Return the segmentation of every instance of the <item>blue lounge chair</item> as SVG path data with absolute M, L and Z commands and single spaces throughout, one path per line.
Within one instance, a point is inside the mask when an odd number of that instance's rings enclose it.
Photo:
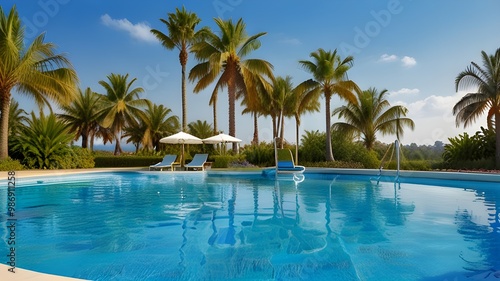
M 186 170 L 192 169 L 195 170 L 201 169 L 200 170 L 204 171 L 204 166 L 208 158 L 208 154 L 195 154 L 193 158 L 189 164 L 188 162 L 185 166 Z
M 292 152 L 288 149 L 278 149 L 278 161 L 276 169 L 277 173 L 301 173 L 305 171 L 305 167 L 303 166 L 296 165 L 294 164 Z
M 173 166 L 176 164 L 179 164 L 176 162 L 177 156 L 178 155 L 171 155 L 167 154 L 169 155 L 165 155 L 162 161 L 149 167 L 149 170 L 154 170 L 158 169 L 161 171 L 166 168 L 170 168 L 170 170 L 173 170 Z

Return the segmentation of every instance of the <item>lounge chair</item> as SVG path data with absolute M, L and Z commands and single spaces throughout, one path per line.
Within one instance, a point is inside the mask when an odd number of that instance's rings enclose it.
M 185 166 L 184 166 L 186 170 L 192 169 L 195 170 L 202 169 L 200 170 L 204 171 L 204 166 L 208 158 L 208 154 L 195 154 L 193 158 L 190 163 L 185 164 Z
M 173 170 L 173 166 L 179 163 L 175 162 L 177 158 L 177 155 L 172 155 L 168 154 L 166 155 L 165 155 L 162 161 L 150 166 L 149 169 L 150 170 L 154 170 L 158 169 L 161 171 L 166 168 L 170 168 L 170 170 Z
M 278 152 L 278 157 L 277 170 L 276 168 L 277 173 L 301 173 L 305 171 L 305 167 L 303 166 L 295 165 L 294 162 L 292 152 L 288 149 L 278 149 L 277 154 Z

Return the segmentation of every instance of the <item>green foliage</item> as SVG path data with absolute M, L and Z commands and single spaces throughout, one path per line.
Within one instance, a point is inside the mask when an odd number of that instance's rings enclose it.
M 128 155 L 112 156 L 100 155 L 95 157 L 95 167 L 98 168 L 121 167 L 148 167 L 161 161 L 163 157 L 153 156 L 142 156 Z
M 256 145 L 252 145 L 243 147 L 243 151 L 242 154 L 244 155 L 248 162 L 254 165 L 262 167 L 275 166 L 274 152 L 274 148 L 273 144 L 270 144 L 263 142 Z
M 89 168 L 94 168 L 95 164 L 94 160 L 94 156 L 92 154 L 88 149 L 77 146 L 72 146 L 68 153 L 63 156 L 56 156 L 55 159 L 59 164 L 59 168 L 64 169 Z
M 1 160 L 0 161 L 0 171 L 16 171 L 23 170 L 24 168 L 24 167 L 20 162 L 19 160 L 16 160 L 9 158 Z
M 245 160 L 243 155 L 236 156 L 230 155 L 216 155 L 212 157 L 214 162 L 213 161 L 212 168 L 228 168 L 232 167 L 235 163 L 239 166 L 241 166 L 237 163 L 241 163 Z
M 482 164 L 486 165 L 494 159 L 495 151 L 495 133 L 491 130 L 481 127 L 481 131 L 476 132 L 476 134 L 472 136 L 466 133 L 460 135 L 456 137 L 449 138 L 450 144 L 445 145 L 445 150 L 443 154 L 443 159 L 448 169 L 449 168 L 487 168 L 485 167 L 477 167 Z
M 301 163 L 306 162 L 319 162 L 326 161 L 325 155 L 326 147 L 325 145 L 326 135 L 325 133 L 320 133 L 318 130 L 314 131 L 308 131 L 306 130 L 304 135 L 303 135 L 301 140 L 301 144 L 299 148 L 299 159 Z
M 61 168 L 61 160 L 68 156 L 71 152 L 69 145 L 74 136 L 69 133 L 68 127 L 62 122 L 57 120 L 54 114 L 46 116 L 41 111 L 39 119 L 31 112 L 31 120 L 26 121 L 28 125 L 21 128 L 20 133 L 12 149 L 16 151 L 23 156 L 22 163 L 30 168 L 47 169 L 54 169 Z

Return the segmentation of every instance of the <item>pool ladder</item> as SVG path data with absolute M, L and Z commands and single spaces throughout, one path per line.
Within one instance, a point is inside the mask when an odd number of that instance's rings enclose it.
M 396 153 L 396 157 L 397 167 L 395 181 L 394 183 L 400 183 L 400 147 L 399 140 L 396 139 L 394 144 Z M 377 178 L 377 185 L 379 184 L 382 173 L 383 166 L 382 165 L 384 159 L 382 159 L 382 162 L 380 167 L 379 168 L 379 172 Z M 392 159 L 392 154 L 391 157 Z

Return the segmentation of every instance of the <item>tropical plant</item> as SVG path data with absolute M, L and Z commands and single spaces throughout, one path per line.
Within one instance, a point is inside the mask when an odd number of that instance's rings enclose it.
M 325 146 L 324 146 L 326 135 L 324 132 L 319 132 L 318 130 L 314 131 L 310 131 L 306 130 L 302 136 L 301 141 L 300 149 L 299 150 L 302 161 L 309 162 L 320 162 L 325 161 Z
M 19 107 L 19 103 L 13 99 L 11 99 L 9 113 L 9 136 L 17 136 L 20 129 L 23 125 L 25 123 L 29 120 L 26 115 L 27 115 L 26 111 L 20 108 Z
M 210 137 L 213 135 L 213 129 L 211 125 L 206 121 L 197 120 L 188 124 L 189 132 L 190 133 L 202 139 Z
M 128 74 L 124 75 L 116 74 L 113 73 L 107 76 L 108 81 L 99 80 L 99 84 L 106 90 L 106 95 L 101 95 L 101 107 L 98 115 L 102 122 L 101 126 L 105 128 L 109 128 L 113 134 L 116 142 L 115 145 L 114 155 L 119 155 L 122 151 L 120 143 L 122 129 L 129 124 L 136 122 L 134 118 L 146 119 L 143 111 L 140 107 L 147 106 L 150 102 L 146 99 L 139 98 L 139 94 L 145 91 L 140 87 L 136 88 L 132 88 L 132 84 L 136 81 L 136 77 L 128 82 Z
M 206 88 L 213 82 L 217 81 L 211 97 L 211 104 L 215 105 L 217 97 L 218 91 L 224 88 L 228 88 L 229 112 L 229 135 L 234 136 L 236 132 L 235 121 L 235 105 L 236 95 L 238 91 L 242 91 L 249 103 L 254 103 L 258 96 L 257 86 L 264 83 L 264 76 L 273 79 L 272 66 L 269 62 L 259 59 L 244 59 L 250 52 L 258 49 L 261 45 L 259 38 L 267 33 L 262 32 L 252 36 L 247 35 L 245 25 L 241 18 L 235 25 L 232 20 L 214 19 L 220 30 L 219 36 L 211 32 L 207 32 L 205 40 L 195 43 L 191 49 L 200 63 L 193 67 L 189 74 L 190 81 L 197 81 L 193 91 L 197 93 Z M 233 144 L 233 150 L 237 151 L 237 145 Z
M 97 113 L 99 109 L 100 100 L 100 96 L 89 88 L 86 88 L 85 92 L 80 91 L 75 100 L 73 100 L 71 104 L 60 107 L 65 113 L 61 114 L 57 114 L 58 117 L 69 125 L 71 132 L 75 132 L 75 140 L 81 138 L 81 148 L 87 148 L 89 143 L 89 136 L 93 137 L 92 131 L 98 124 L 98 117 Z
M 1 113 L 0 120 L 0 159 L 8 158 L 9 115 L 12 90 L 33 97 L 38 106 L 49 105 L 49 99 L 62 104 L 67 104 L 73 99 L 77 92 L 78 77 L 76 73 L 68 59 L 63 54 L 55 54 L 55 44 L 44 42 L 45 34 L 38 35 L 29 45 L 25 45 L 24 31 L 25 30 L 14 5 L 7 16 L 0 5 L 0 109 Z
M 495 134 L 493 130 L 489 130 L 481 127 L 481 131 L 476 132 L 475 134 L 471 136 L 465 132 L 456 137 L 450 138 L 448 139 L 450 143 L 445 145 L 444 149 L 443 158 L 444 161 L 453 167 L 460 163 L 462 164 L 467 162 L 493 158 L 495 147 Z M 460 167 L 464 169 L 468 167 Z
M 471 87 L 475 87 L 477 91 L 466 94 L 453 108 L 453 114 L 456 115 L 456 122 L 457 128 L 462 122 L 465 128 L 472 124 L 479 117 L 486 113 L 488 124 L 488 128 L 494 130 L 496 135 L 495 156 L 496 167 L 500 169 L 500 126 L 498 126 L 500 119 L 500 48 L 498 48 L 494 55 L 489 55 L 483 51 L 481 52 L 483 64 L 483 68 L 474 62 L 463 71 L 459 73 L 455 80 L 456 92 L 461 89 L 465 90 Z
M 48 169 L 61 168 L 59 160 L 70 153 L 69 143 L 73 140 L 73 135 L 70 133 L 69 128 L 64 122 L 57 120 L 56 116 L 52 113 L 47 116 L 41 111 L 38 118 L 32 111 L 31 119 L 27 121 L 27 126 L 22 127 L 18 140 L 12 149 L 19 151 L 23 156 L 23 163 L 31 168 Z
M 298 87 L 299 91 L 308 91 L 307 95 L 317 96 L 319 92 L 324 95 L 325 100 L 326 122 L 326 161 L 334 161 L 331 142 L 331 111 L 330 106 L 331 98 L 334 94 L 356 105 L 357 101 L 353 91 L 360 91 L 357 85 L 347 77 L 347 72 L 351 67 L 353 63 L 353 57 L 349 56 L 343 59 L 337 54 L 337 50 L 331 51 L 326 51 L 321 48 L 310 54 L 314 61 L 309 61 L 303 60 L 299 61 L 300 65 L 308 72 L 312 74 L 313 78 L 303 82 Z
M 172 111 L 171 109 L 166 107 L 163 105 L 149 104 L 144 112 L 145 119 L 140 121 L 145 124 L 144 136 L 142 141 L 145 146 L 150 147 L 154 147 L 158 153 L 160 150 L 160 139 L 166 136 L 171 135 L 179 131 L 180 125 L 178 116 L 174 115 L 171 115 Z
M 285 117 L 293 115 L 293 110 L 294 108 L 292 104 L 293 89 L 292 79 L 289 75 L 285 77 L 277 76 L 273 82 L 272 87 L 267 104 L 267 113 L 271 116 L 273 128 L 273 139 L 279 138 L 279 144 L 280 148 L 283 148 L 284 142 L 284 125 Z
M 344 122 L 338 122 L 332 125 L 332 129 L 350 135 L 363 135 L 363 145 L 369 150 L 372 150 L 376 140 L 376 135 L 379 131 L 383 135 L 395 134 L 398 140 L 404 133 L 404 127 L 408 127 L 413 130 L 415 125 L 413 121 L 409 118 L 405 117 L 408 113 L 408 109 L 401 105 L 391 106 L 389 102 L 385 97 L 389 91 L 385 90 L 379 91 L 373 88 L 357 93 L 357 103 L 352 103 L 336 108 L 331 115 L 337 115 L 345 120 Z
M 183 6 L 182 9 L 176 8 L 176 13 L 168 13 L 168 19 L 160 19 L 160 21 L 166 25 L 169 34 L 167 35 L 156 29 L 152 29 L 150 33 L 154 34 L 164 47 L 169 50 L 176 48 L 179 50 L 179 60 L 181 65 L 182 79 L 182 84 L 181 88 L 182 92 L 182 130 L 187 131 L 187 112 L 186 89 L 186 66 L 188 59 L 189 49 L 192 44 L 201 38 L 205 29 L 195 31 L 196 26 L 200 23 L 201 19 L 199 19 L 195 13 L 188 12 Z

